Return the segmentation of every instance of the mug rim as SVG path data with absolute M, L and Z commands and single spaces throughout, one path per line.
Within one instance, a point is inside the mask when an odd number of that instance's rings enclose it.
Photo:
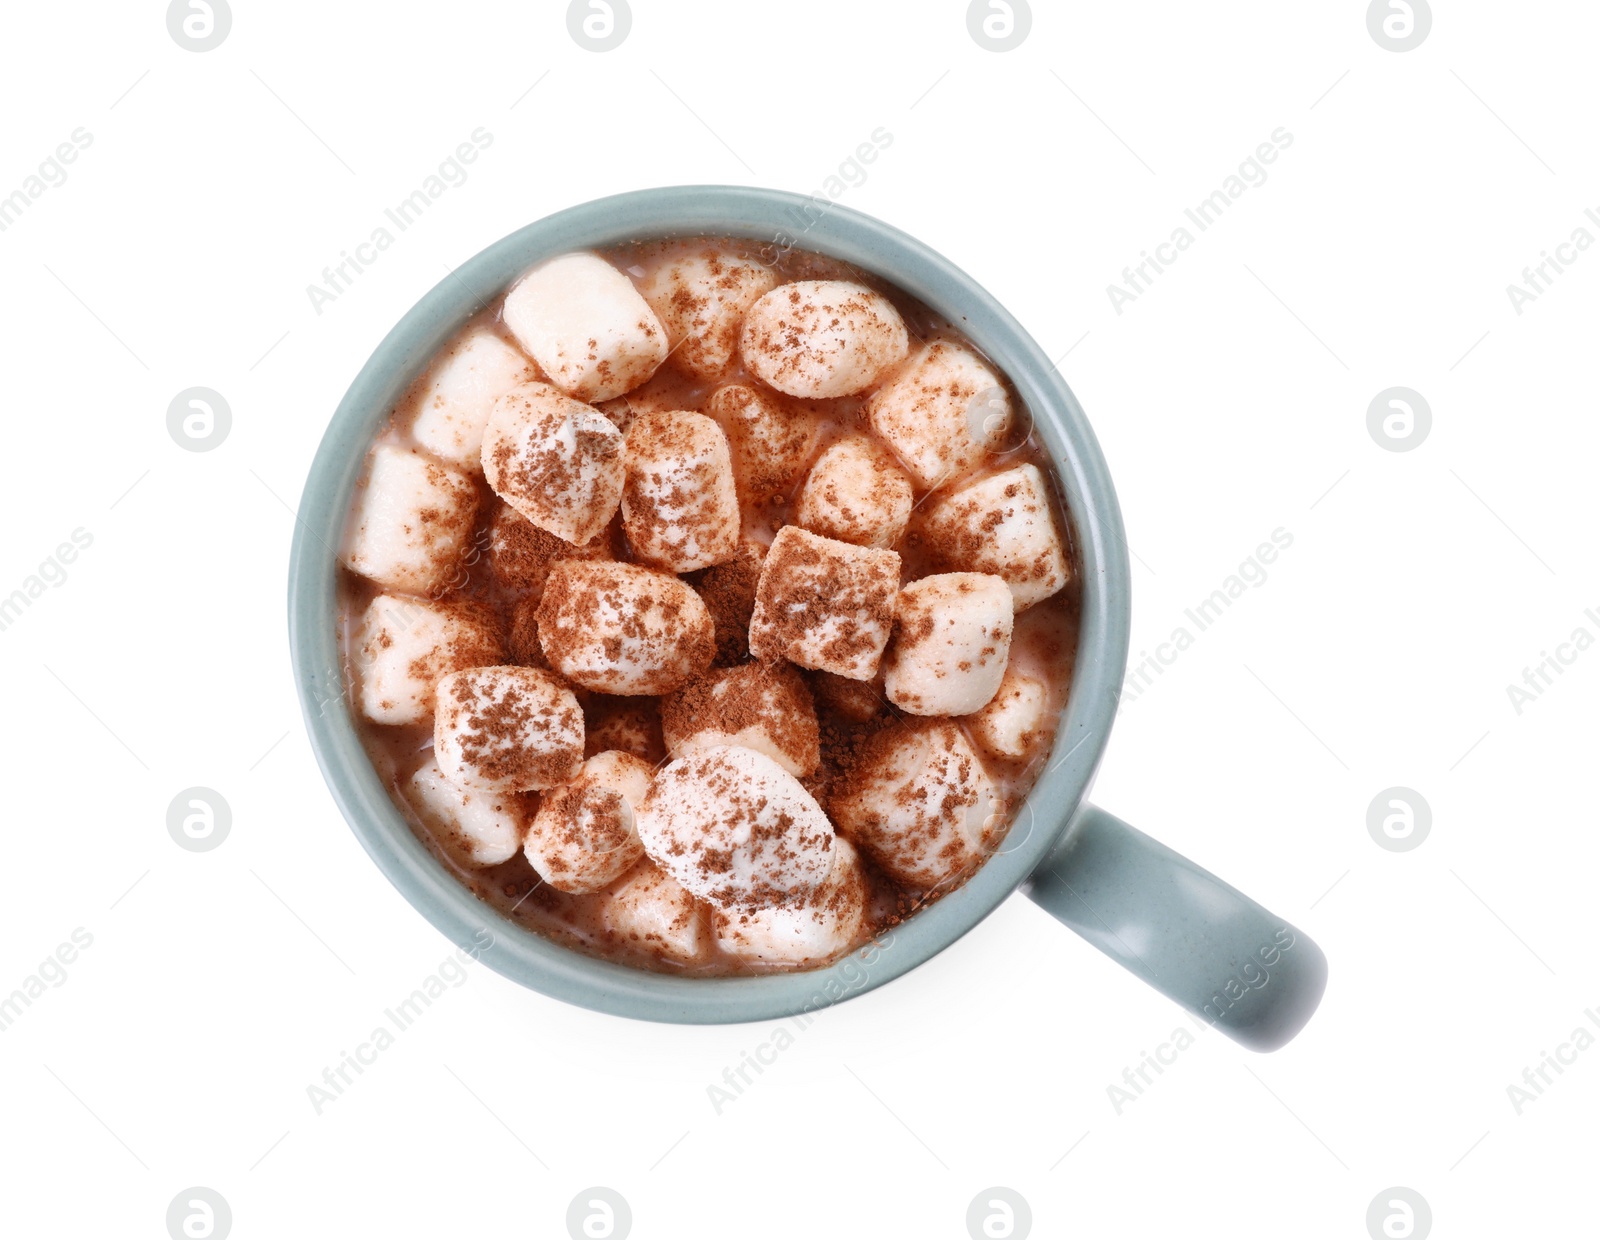
M 352 382 L 323 435 L 303 488 L 290 555 L 288 604 L 291 662 L 311 746 L 333 799 L 366 852 L 401 895 L 452 942 L 509 979 L 549 996 L 600 1012 L 671 1023 L 730 1023 L 796 1016 L 868 992 L 921 965 L 974 927 L 1020 887 L 1068 831 L 1093 779 L 1117 712 L 1129 641 L 1131 586 L 1126 542 L 1114 486 L 1087 418 L 1058 369 L 1017 320 L 976 281 L 929 246 L 880 220 L 822 197 L 744 186 L 685 185 L 633 191 L 579 204 L 533 222 L 488 246 L 436 284 L 387 333 Z M 723 977 L 691 977 L 640 969 L 569 948 L 509 919 L 472 893 L 424 845 L 392 800 L 360 740 L 344 681 L 337 617 L 338 553 L 353 491 L 376 431 L 443 344 L 535 262 L 570 250 L 602 249 L 631 240 L 718 235 L 808 250 L 849 262 L 902 289 L 957 326 L 1007 376 L 1030 411 L 1064 491 L 1082 585 L 1079 636 L 1068 699 L 1046 767 L 1022 803 L 1000 848 L 960 887 L 826 968 Z

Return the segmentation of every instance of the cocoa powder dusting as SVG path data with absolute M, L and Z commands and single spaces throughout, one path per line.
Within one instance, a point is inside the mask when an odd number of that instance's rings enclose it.
M 716 732 L 732 738 L 752 728 L 764 736 L 774 748 L 786 756 L 802 775 L 814 769 L 819 761 L 818 724 L 810 691 L 799 671 L 789 664 L 748 663 L 733 669 L 715 669 L 664 698 L 661 707 L 662 732 L 672 748 L 702 732 Z
M 755 607 L 757 587 L 766 555 L 766 547 L 745 540 L 739 546 L 733 558 L 721 564 L 689 574 L 686 579 L 699 595 L 711 614 L 714 626 L 716 647 L 715 663 L 720 666 L 733 666 L 749 659 L 748 635 L 751 617 Z

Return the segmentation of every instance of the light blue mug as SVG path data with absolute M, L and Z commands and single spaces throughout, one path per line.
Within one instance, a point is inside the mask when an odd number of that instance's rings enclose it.
M 982 287 L 924 244 L 870 217 L 819 198 L 746 187 L 683 186 L 633 192 L 583 204 L 531 224 L 482 251 L 438 284 L 390 331 L 353 382 L 324 436 L 303 491 L 290 565 L 289 612 L 292 659 L 312 746 L 335 800 L 365 849 L 401 894 L 449 938 L 501 973 L 542 993 L 589 1008 L 636 1018 L 688 1023 L 723 1023 L 772 1019 L 819 1008 L 875 988 L 925 962 L 961 936 L 1018 890 L 1190 1012 L 1251 1049 L 1273 1050 L 1290 1041 L 1314 1012 L 1326 984 L 1327 960 L 1306 935 L 1185 858 L 1085 801 L 1116 713 L 1129 642 L 1131 582 L 1119 506 L 1099 447 L 1074 396 L 1040 347 Z M 368 447 L 399 398 L 445 341 L 529 267 L 549 255 L 643 239 L 697 235 L 735 236 L 778 249 L 803 248 L 845 260 L 898 286 L 962 329 L 1015 384 L 1058 471 L 1073 523 L 1082 578 L 1081 628 L 1070 696 L 1050 758 L 999 850 L 962 886 L 828 968 L 799 973 L 697 979 L 635 969 L 568 949 L 501 916 L 462 886 L 416 837 L 369 761 L 352 717 L 337 635 L 335 552 Z

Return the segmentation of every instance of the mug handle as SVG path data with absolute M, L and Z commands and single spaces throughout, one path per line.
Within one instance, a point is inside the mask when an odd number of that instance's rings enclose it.
M 1281 1048 L 1303 1028 L 1317 1007 L 1326 986 L 1328 962 L 1311 938 L 1186 858 L 1099 808 L 1087 804 L 1064 836 L 1022 887 L 1030 898 L 1107 955 L 1196 1016 L 1251 1050 L 1266 1052 Z

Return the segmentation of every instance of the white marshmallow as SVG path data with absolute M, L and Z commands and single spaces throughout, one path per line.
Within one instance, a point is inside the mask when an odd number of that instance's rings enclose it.
M 490 523 L 488 551 L 492 570 L 497 580 L 509 591 L 521 593 L 537 602 L 552 564 L 559 559 L 612 559 L 613 555 L 609 531 L 603 531 L 581 546 L 567 542 L 533 524 L 509 505 L 501 503 Z
M 676 760 L 658 772 L 635 818 L 639 837 L 648 855 L 688 891 L 719 906 L 770 904 L 812 892 L 824 881 L 832 867 L 833 826 L 809 792 L 773 759 L 749 749 L 728 746 L 699 751 Z
M 670 692 L 710 665 L 716 647 L 711 616 L 696 592 L 673 576 L 621 562 L 559 560 L 552 566 L 536 617 L 542 648 L 553 669 L 576 684 L 603 693 L 631 696 Z
M 349 569 L 388 588 L 426 594 L 442 592 L 457 583 L 454 578 L 464 575 L 467 549 L 473 533 L 479 490 L 470 477 L 415 451 L 380 442 L 370 453 L 368 478 L 359 491 L 343 557 Z
M 1064 588 L 1070 578 L 1070 570 L 1051 510 L 1047 483 L 1036 465 L 1026 464 L 980 479 L 939 500 L 929 508 L 921 524 L 924 544 L 939 568 L 995 574 L 1005 579 L 1011 588 L 1015 609 L 1019 612 Z
M 647 792 L 654 767 L 631 754 L 608 750 L 587 759 L 577 777 L 544 793 L 523 845 L 527 860 L 546 882 L 559 891 L 578 894 L 597 892 L 629 871 L 644 854 L 635 829 L 635 809 Z
M 733 668 L 713 669 L 663 700 L 661 711 L 664 742 L 673 758 L 706 749 L 730 745 L 740 746 L 770 756 L 791 775 L 802 777 L 811 774 L 820 763 L 819 729 L 811 694 L 801 674 L 789 663 L 766 664 L 752 662 Z
M 535 359 L 558 388 L 581 401 L 602 401 L 621 395 L 648 379 L 668 354 L 667 334 L 653 311 L 626 276 L 597 254 L 581 251 L 552 258 L 532 270 L 507 294 L 502 313 L 506 325 L 523 349 Z
M 713 911 L 713 931 L 720 950 L 743 959 L 776 965 L 815 965 L 825 963 L 851 947 L 863 935 L 869 891 L 865 872 L 855 848 L 842 837 L 835 837 L 833 870 L 817 890 L 800 901 L 762 908 Z
M 745 385 L 731 384 L 718 389 L 706 402 L 705 412 L 719 422 L 727 434 L 740 492 L 756 504 L 777 497 L 786 498 L 813 453 L 820 436 L 819 416 L 775 393 L 766 393 Z
M 1008 664 L 1014 616 L 1011 592 L 1002 577 L 978 573 L 951 573 L 925 577 L 904 587 L 899 594 L 894 635 L 885 658 L 885 691 L 890 701 L 908 713 L 925 716 L 953 716 L 969 714 L 985 706 L 997 693 Z
M 853 679 L 868 680 L 874 676 L 890 634 L 899 584 L 900 556 L 894 551 L 858 546 L 814 535 L 796 526 L 785 526 L 776 536 L 762 568 L 749 634 L 751 655 L 766 662 L 787 659 L 803 667 L 824 670 Z
M 738 545 L 741 518 L 727 438 L 717 423 L 705 415 L 687 411 L 658 411 L 636 417 L 625 438 L 625 480 L 621 503 L 625 531 L 631 548 L 641 561 L 674 572 L 687 572 L 731 559 Z
M 485 666 L 454 672 L 437 685 L 434 739 L 435 757 L 444 776 L 459 787 L 500 792 L 530 791 L 552 787 L 574 777 L 583 763 L 584 731 L 583 715 L 574 694 L 549 672 L 518 666 Z
M 501 864 L 516 854 L 528 824 L 528 813 L 520 794 L 463 789 L 445 779 L 435 759 L 431 757 L 413 775 L 406 788 L 408 799 L 444 846 L 462 863 L 481 869 Z
M 661 264 L 641 282 L 641 292 L 667 331 L 671 347 L 670 359 L 674 366 L 696 377 L 714 378 L 726 370 L 737 347 L 742 319 L 751 305 L 777 283 L 774 272 L 753 260 L 708 248 Z
M 438 604 L 381 594 L 368 605 L 354 639 L 362 714 L 377 723 L 392 725 L 417 724 L 433 715 L 435 685 L 446 675 L 465 668 L 497 663 L 504 657 L 503 644 L 492 613 L 462 604 Z
M 617 791 L 631 808 L 636 808 L 646 795 L 655 770 L 655 764 L 626 751 L 608 750 L 594 754 L 587 758 L 580 777 Z
M 683 963 L 696 963 L 709 951 L 710 935 L 706 926 L 705 909 L 691 894 L 646 858 L 605 893 L 600 917 L 608 934 L 616 943 Z
M 531 360 L 492 331 L 479 328 L 466 337 L 433 373 L 418 398 L 411 433 L 421 446 L 444 461 L 468 471 L 479 469 L 483 434 L 496 399 L 523 383 L 539 380 L 539 372 Z
M 869 424 L 902 459 L 921 488 L 934 488 L 979 464 L 987 453 L 1003 443 L 1013 419 L 1010 399 L 996 372 L 971 350 L 947 341 L 933 341 L 923 346 L 893 379 L 872 396 L 866 411 Z
M 907 329 L 898 311 L 886 298 L 861 284 L 845 281 L 801 281 L 780 286 L 760 297 L 746 314 L 741 335 L 741 356 L 747 370 L 778 391 L 801 398 L 832 398 L 866 391 L 906 358 L 908 349 Z
M 796 523 L 816 534 L 863 546 L 892 547 L 903 535 L 913 508 L 913 487 L 890 453 L 867 434 L 851 433 L 829 445 L 812 467 L 801 491 L 796 512 Z
M 1036 679 L 1008 671 L 993 699 L 985 706 L 966 720 L 969 731 L 979 746 L 995 756 L 1010 760 L 1020 760 L 1043 741 L 1049 725 L 1047 714 L 1048 699 L 1045 686 Z
M 624 439 L 613 423 L 599 412 L 543 383 L 523 385 L 497 399 L 483 438 L 481 458 L 486 479 L 497 494 L 532 523 L 566 542 L 581 545 L 596 537 L 610 521 L 620 502 L 624 475 Z
M 982 859 L 1004 822 L 1004 802 L 964 734 L 953 723 L 927 721 L 908 727 L 891 727 L 875 735 L 845 789 L 831 804 L 839 831 L 847 835 L 894 880 L 926 890 L 958 876 Z

